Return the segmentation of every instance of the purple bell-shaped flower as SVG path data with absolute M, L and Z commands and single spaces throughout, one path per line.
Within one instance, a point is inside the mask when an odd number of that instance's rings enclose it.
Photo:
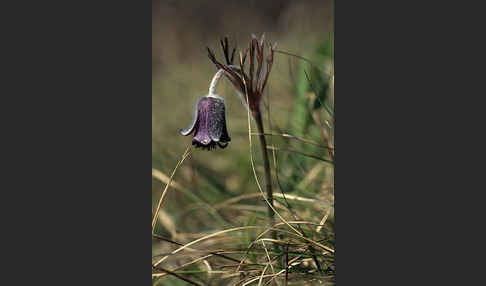
M 194 137 L 192 143 L 196 148 L 201 147 L 208 150 L 215 148 L 217 144 L 220 148 L 225 148 L 231 140 L 227 131 L 225 113 L 225 104 L 223 99 L 212 94 L 210 96 L 206 96 L 199 99 L 196 105 L 195 116 L 191 125 L 187 130 L 180 130 L 180 133 L 185 136 L 190 135 L 194 130 Z

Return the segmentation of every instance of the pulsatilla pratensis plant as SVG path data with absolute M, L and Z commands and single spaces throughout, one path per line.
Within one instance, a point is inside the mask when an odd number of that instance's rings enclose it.
M 239 65 L 234 65 L 234 61 L 236 49 L 232 49 L 231 56 L 227 37 L 220 41 L 226 63 L 219 62 L 212 50 L 208 47 L 208 57 L 218 69 L 211 82 L 208 95 L 201 98 L 196 105 L 195 114 L 192 124 L 188 129 L 179 131 L 185 137 L 194 131 L 193 145 L 209 150 L 219 146 L 224 149 L 231 140 L 227 132 L 224 100 L 214 93 L 219 80 L 223 75 L 232 83 L 243 103 L 251 112 L 251 116 L 255 120 L 259 134 L 263 158 L 265 174 L 265 183 L 268 206 L 268 213 L 270 224 L 274 225 L 274 217 L 273 196 L 271 178 L 271 173 L 264 131 L 261 109 L 261 104 L 264 90 L 267 84 L 274 60 L 274 53 L 276 45 L 265 44 L 264 36 L 259 40 L 253 35 L 247 48 L 239 53 Z M 265 56 L 265 47 L 269 49 Z M 244 66 L 248 58 L 248 66 Z M 277 236 L 274 232 L 272 236 Z
M 256 37 L 252 36 L 249 46 L 241 56 L 239 66 L 233 65 L 234 58 L 236 49 L 233 47 L 230 58 L 229 51 L 228 38 L 226 37 L 221 42 L 222 49 L 226 60 L 226 64 L 219 62 L 212 51 L 208 47 L 208 56 L 218 69 L 211 82 L 209 89 L 209 93 L 205 96 L 198 100 L 195 109 L 195 113 L 193 121 L 188 129 L 179 131 L 184 136 L 190 135 L 194 131 L 193 145 L 209 150 L 219 146 L 224 149 L 231 140 L 227 132 L 225 113 L 225 105 L 224 100 L 215 93 L 216 86 L 223 73 L 234 86 L 244 105 L 250 109 L 252 116 L 256 121 L 260 133 L 263 133 L 263 126 L 260 106 L 263 92 L 268 80 L 273 63 L 273 57 L 275 46 L 268 45 L 269 51 L 269 55 L 265 58 L 264 52 L 265 44 L 263 35 L 259 42 Z M 249 67 L 248 72 L 245 72 L 245 62 L 249 54 Z

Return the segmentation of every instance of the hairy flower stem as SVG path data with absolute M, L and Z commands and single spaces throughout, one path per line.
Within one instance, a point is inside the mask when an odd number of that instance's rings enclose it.
M 223 75 L 225 71 L 223 69 L 219 69 L 215 74 L 210 84 L 209 91 L 209 96 L 213 96 L 215 93 L 216 88 L 222 75 Z
M 268 202 L 272 205 L 268 207 L 268 212 L 269 222 L 272 227 L 275 224 L 273 207 L 274 207 L 273 200 L 273 194 L 271 176 L 271 171 L 270 167 L 266 141 L 261 113 L 258 109 L 257 111 L 253 111 L 253 116 L 256 122 L 258 130 L 263 159 L 264 164 L 265 178 L 265 186 Z M 276 231 L 272 231 L 271 235 L 273 239 L 277 239 Z

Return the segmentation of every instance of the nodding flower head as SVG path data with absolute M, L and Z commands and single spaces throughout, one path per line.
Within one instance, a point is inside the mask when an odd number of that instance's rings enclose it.
M 233 65 L 234 55 L 236 50 L 234 47 L 231 53 L 231 58 L 229 53 L 228 38 L 226 37 L 221 42 L 221 44 L 225 58 L 226 64 L 219 62 L 215 57 L 214 53 L 208 48 L 208 56 L 218 69 L 224 69 L 225 75 L 231 82 L 242 98 L 244 103 L 247 104 L 254 115 L 260 112 L 260 104 L 264 89 L 266 85 L 273 63 L 273 54 L 277 45 L 268 45 L 269 53 L 265 59 L 264 53 L 265 43 L 263 34 L 259 42 L 253 34 L 248 47 L 240 57 L 239 66 Z M 249 68 L 245 72 L 245 61 L 249 53 Z M 246 93 L 248 96 L 248 103 L 246 100 Z
M 217 146 L 225 148 L 231 140 L 227 131 L 225 113 L 225 104 L 223 99 L 213 94 L 210 94 L 199 99 L 196 105 L 195 114 L 191 126 L 185 130 L 180 130 L 180 133 L 185 136 L 190 135 L 194 130 L 194 135 L 192 143 L 196 148 L 201 147 L 208 150 L 214 149 Z

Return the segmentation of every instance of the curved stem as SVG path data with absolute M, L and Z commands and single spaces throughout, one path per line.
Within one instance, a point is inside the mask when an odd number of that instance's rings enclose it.
M 209 92 L 207 96 L 210 97 L 219 97 L 216 93 L 216 88 L 223 74 L 225 74 L 230 81 L 231 81 L 231 79 L 232 75 L 227 72 L 223 69 L 219 69 L 214 75 L 209 87 Z M 241 102 L 245 108 L 249 108 L 244 97 L 240 90 L 236 90 L 237 94 L 240 98 Z M 228 67 L 235 71 L 239 72 L 241 71 L 240 67 L 232 65 L 228 66 Z
M 215 95 L 215 91 L 220 78 L 224 73 L 225 71 L 222 69 L 221 69 L 217 71 L 215 75 L 214 75 L 209 87 L 209 92 L 208 96 L 212 96 Z
M 222 76 L 222 75 L 226 73 L 228 77 L 232 75 L 228 75 L 228 73 L 223 69 L 219 69 L 214 75 L 209 87 L 209 96 L 215 95 L 215 91 L 220 79 Z M 236 66 L 232 65 L 229 66 L 229 67 L 234 70 L 240 71 L 240 68 Z

